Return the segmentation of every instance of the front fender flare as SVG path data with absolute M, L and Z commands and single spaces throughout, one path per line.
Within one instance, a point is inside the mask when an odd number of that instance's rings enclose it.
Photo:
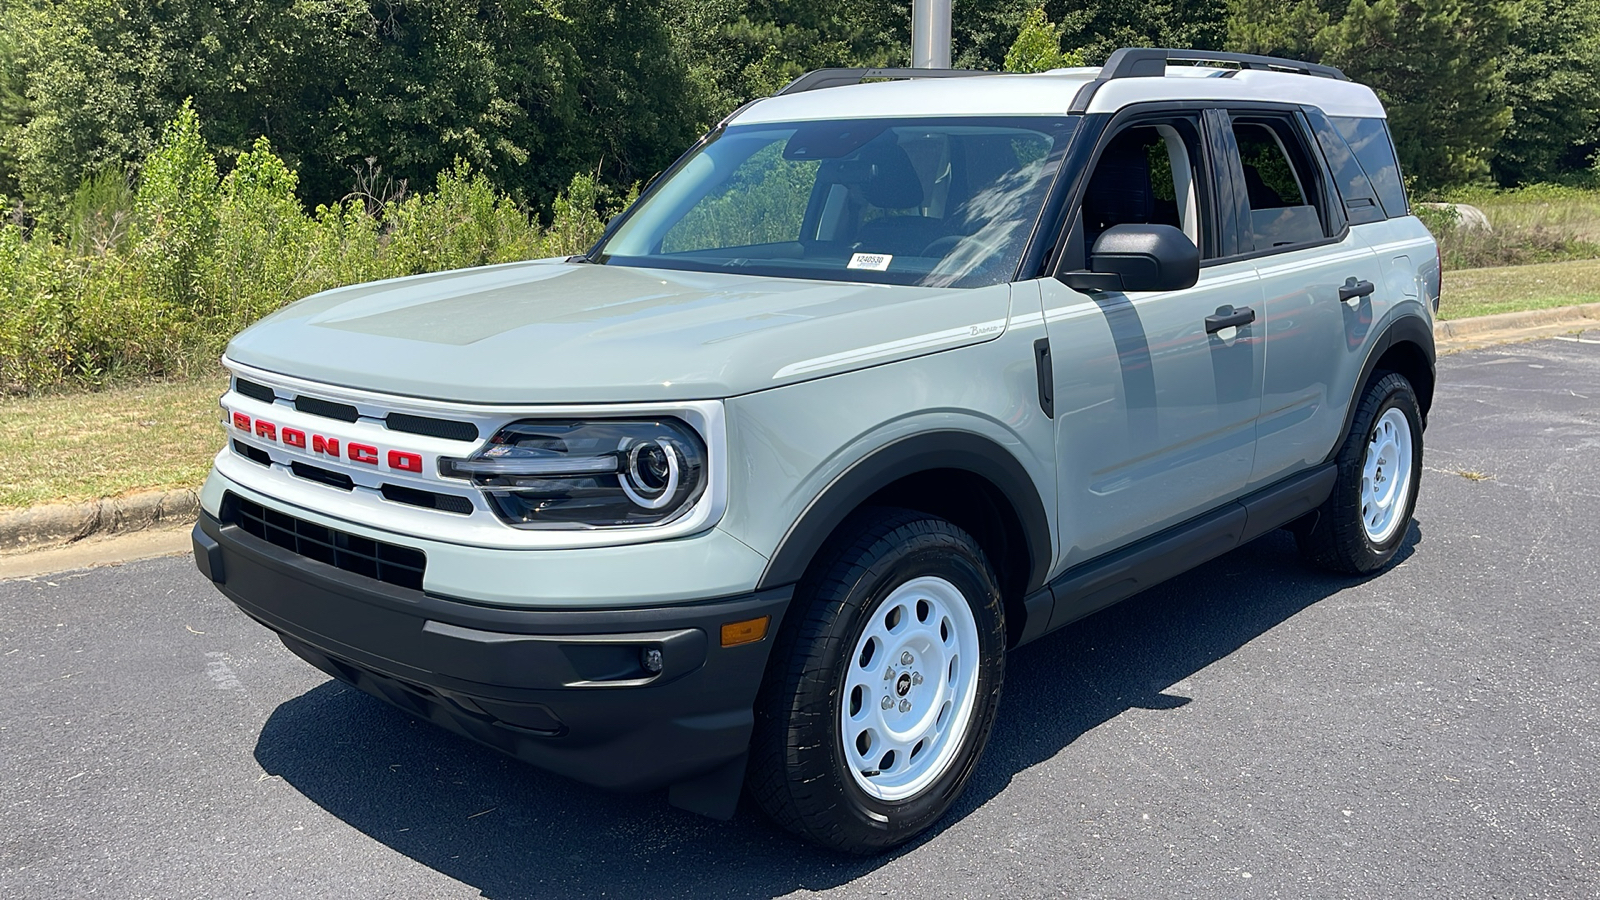
M 1029 556 L 1028 592 L 1043 586 L 1052 557 L 1052 542 L 1048 515 L 1036 484 L 1016 457 L 997 442 L 973 432 L 946 430 L 913 435 L 888 443 L 850 466 L 813 499 L 784 536 L 758 584 L 759 589 L 796 583 L 825 541 L 853 510 L 882 488 L 905 476 L 937 469 L 961 469 L 988 480 L 1005 497 L 1019 521 Z

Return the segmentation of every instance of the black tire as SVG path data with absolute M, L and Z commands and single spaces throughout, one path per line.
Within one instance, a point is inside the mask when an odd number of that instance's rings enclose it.
M 871 854 L 901 844 L 933 825 L 961 794 L 986 746 L 1000 698 L 1004 672 L 1005 629 L 1002 597 L 988 560 L 970 535 L 946 520 L 906 510 L 869 508 L 854 516 L 822 550 L 801 581 L 774 648 L 774 661 L 757 700 L 747 784 L 750 794 L 777 824 L 822 846 L 857 854 Z M 941 774 L 919 793 L 888 803 L 865 793 L 848 767 L 839 719 L 846 671 L 857 643 L 881 604 L 900 584 L 922 576 L 939 576 L 958 588 L 974 615 L 980 649 L 974 702 L 967 727 Z
M 1337 479 L 1332 493 L 1315 514 L 1295 530 L 1298 547 L 1308 561 L 1337 573 L 1357 575 L 1370 574 L 1386 566 L 1393 558 L 1408 533 L 1420 486 L 1423 451 L 1423 430 L 1419 405 L 1410 381 L 1398 373 L 1382 372 L 1375 375 L 1359 399 L 1350 429 L 1336 457 Z M 1381 418 L 1391 409 L 1400 410 L 1410 431 L 1412 451 L 1409 488 L 1398 527 L 1383 542 L 1375 542 L 1364 527 L 1362 517 L 1362 482 L 1368 444 Z

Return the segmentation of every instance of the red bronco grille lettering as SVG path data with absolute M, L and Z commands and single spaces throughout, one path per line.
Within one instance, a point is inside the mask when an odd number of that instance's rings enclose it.
M 341 459 L 341 440 L 291 427 L 281 427 L 275 423 L 257 418 L 253 419 L 245 413 L 231 412 L 231 426 L 248 436 L 302 450 L 309 449 L 313 453 L 335 459 Z M 389 470 L 418 474 L 423 472 L 423 459 L 421 454 L 390 449 L 385 451 L 373 445 L 352 442 L 342 445 L 349 461 L 377 467 L 385 459 Z

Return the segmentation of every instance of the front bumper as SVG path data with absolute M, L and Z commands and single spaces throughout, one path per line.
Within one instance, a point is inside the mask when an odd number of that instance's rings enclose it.
M 420 717 L 550 771 L 611 790 L 642 790 L 689 783 L 710 773 L 735 791 L 751 732 L 754 699 L 792 587 L 724 599 L 645 608 L 581 610 L 532 610 L 485 606 L 387 584 L 294 553 L 202 512 L 193 534 L 197 565 L 245 613 L 278 633 L 289 649 L 329 674 Z M 761 642 L 721 647 L 722 624 L 770 615 L 768 634 Z M 641 654 L 647 648 L 661 651 L 661 672 L 645 671 Z

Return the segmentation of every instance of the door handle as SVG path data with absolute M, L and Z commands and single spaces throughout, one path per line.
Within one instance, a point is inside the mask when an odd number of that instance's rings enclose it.
M 1250 308 L 1236 308 L 1226 305 L 1219 308 L 1216 313 L 1205 318 L 1206 334 L 1214 334 L 1226 328 L 1248 325 L 1256 320 L 1256 312 Z
M 1358 280 L 1354 277 L 1350 277 L 1339 289 L 1338 295 L 1341 302 L 1345 302 L 1362 297 L 1370 296 L 1375 290 L 1374 284 L 1366 280 Z

